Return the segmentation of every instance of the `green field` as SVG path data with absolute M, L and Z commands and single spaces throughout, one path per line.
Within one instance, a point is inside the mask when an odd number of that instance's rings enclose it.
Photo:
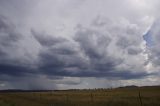
M 160 106 L 160 87 L 142 87 L 140 88 L 126 88 L 108 89 L 88 90 L 74 90 L 62 91 L 42 92 L 28 92 L 4 93 L 0 93 L 0 106 Z

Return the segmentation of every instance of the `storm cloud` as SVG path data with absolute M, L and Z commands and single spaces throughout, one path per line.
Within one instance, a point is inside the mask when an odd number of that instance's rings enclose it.
M 13 1 L 9 0 L 10 1 L 0 1 L 0 89 L 14 88 L 31 89 L 50 89 L 79 88 L 102 87 L 120 86 L 117 82 L 121 82 L 121 85 L 130 84 L 134 84 L 139 85 L 138 81 L 143 81 L 144 85 L 154 85 L 159 84 L 158 80 L 160 67 L 159 34 L 159 16 L 157 15 L 159 4 L 157 0 L 153 2 L 150 0 L 145 1 L 143 0 L 124 0 L 121 2 L 114 0 L 102 0 L 98 1 L 94 0 L 69 0 L 71 1 L 57 0 L 54 1 L 50 0 L 33 0 L 33 2 L 29 2 L 25 0 L 22 1 L 18 0 Z M 101 83 L 96 85 L 92 80 Z M 145 82 L 145 78 L 148 82 L 148 84 Z M 101 86 L 104 84 L 109 84 L 105 86 Z M 23 87 L 19 86 L 23 83 Z M 108 82 L 114 82 L 111 84 Z

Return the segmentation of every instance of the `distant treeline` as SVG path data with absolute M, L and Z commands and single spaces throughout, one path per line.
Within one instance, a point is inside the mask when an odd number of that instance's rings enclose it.
M 140 87 L 133 85 L 129 86 L 126 86 L 114 88 L 101 88 L 87 89 L 73 89 L 59 90 L 26 90 L 16 89 L 12 89 L 0 90 L 0 93 L 15 92 L 51 92 L 66 91 L 101 91 L 115 89 L 125 89 L 140 88 L 155 87 L 160 87 L 160 85 L 154 86 L 142 86 Z

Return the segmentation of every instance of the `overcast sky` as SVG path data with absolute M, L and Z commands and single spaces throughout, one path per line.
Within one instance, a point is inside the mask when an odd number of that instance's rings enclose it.
M 160 4 L 160 0 L 29 0 L 0 0 L 0 89 L 60 89 L 83 88 L 106 88 L 130 85 L 144 86 L 149 85 L 160 85 L 160 27 L 160 15 L 159 17 Z

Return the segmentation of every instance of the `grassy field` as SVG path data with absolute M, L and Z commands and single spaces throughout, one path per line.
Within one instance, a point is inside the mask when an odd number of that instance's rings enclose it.
M 16 92 L 0 93 L 0 106 L 160 106 L 160 87 L 143 87 L 139 88 L 121 88 L 113 89 L 85 90 L 78 90 L 62 91 L 42 92 Z

